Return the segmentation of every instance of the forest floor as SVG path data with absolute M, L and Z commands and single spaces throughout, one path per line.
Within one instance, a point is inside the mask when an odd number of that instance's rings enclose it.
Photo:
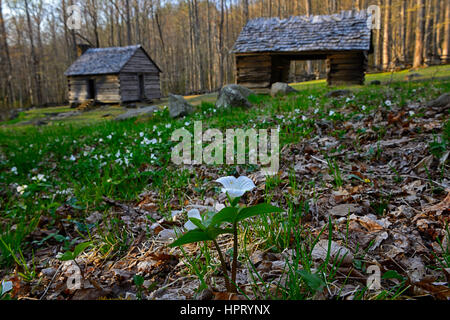
M 326 96 L 330 89 L 323 84 L 298 84 L 302 91 L 285 97 L 250 96 L 255 108 L 221 110 L 198 97 L 197 113 L 173 121 L 165 108 L 146 120 L 78 122 L 62 121 L 43 126 L 18 126 L 10 123 L 0 129 L 0 279 L 2 284 L 1 299 L 285 299 L 296 300 L 321 299 L 450 299 L 450 263 L 449 237 L 450 191 L 449 165 L 450 135 L 450 109 L 428 107 L 429 102 L 450 91 L 450 80 L 439 79 L 439 74 L 422 81 L 404 81 L 404 75 L 388 84 L 351 87 L 352 94 L 339 97 Z M 246 204 L 270 203 L 286 210 L 281 214 L 268 214 L 253 218 L 240 224 L 237 284 L 240 294 L 226 295 L 218 256 L 210 244 L 187 245 L 181 248 L 170 248 L 176 228 L 181 229 L 187 219 L 186 211 L 195 208 L 211 211 L 225 200 L 215 179 L 230 175 L 246 175 L 258 186 L 240 200 Z M 194 121 L 202 121 L 204 128 L 280 129 L 281 166 L 278 176 L 264 177 L 255 165 L 177 166 L 171 162 L 171 151 L 175 143 L 170 140 L 173 130 L 184 127 L 192 133 Z M 232 236 L 224 235 L 218 239 L 228 265 L 232 259 Z M 381 286 L 368 288 L 368 280 L 378 272 Z M 74 277 L 79 270 L 81 278 Z

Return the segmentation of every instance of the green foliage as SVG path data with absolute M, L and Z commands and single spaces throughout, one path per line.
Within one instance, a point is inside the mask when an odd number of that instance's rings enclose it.
M 58 259 L 62 261 L 67 261 L 74 260 L 87 248 L 90 246 L 92 246 L 92 242 L 85 242 L 79 244 L 75 247 L 74 251 L 67 251 Z

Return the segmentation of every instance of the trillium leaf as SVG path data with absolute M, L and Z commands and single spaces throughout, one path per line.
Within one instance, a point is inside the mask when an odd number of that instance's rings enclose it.
M 210 226 L 216 226 L 221 224 L 222 223 L 226 222 L 233 223 L 236 217 L 237 217 L 238 209 L 234 207 L 229 207 L 225 208 L 219 212 L 212 218 Z
M 210 241 L 214 240 L 208 233 L 202 230 L 198 229 L 196 229 L 188 232 L 171 244 L 168 246 L 173 247 L 180 246 L 188 244 L 193 243 L 204 241 Z
M 208 234 L 210 235 L 212 239 L 216 239 L 219 235 L 226 234 L 233 234 L 233 229 L 229 229 L 213 228 L 209 228 L 208 230 Z
M 61 261 L 67 261 L 74 260 L 74 257 L 73 252 L 69 251 L 65 252 L 59 259 Z
M 279 213 L 284 212 L 284 210 L 280 208 L 267 204 L 263 203 L 265 204 L 260 204 L 252 207 L 241 209 L 237 217 L 236 222 L 239 222 L 251 217 L 268 213 Z
M 204 225 L 203 227 L 202 221 L 196 218 L 190 218 L 190 220 L 197 228 L 201 230 L 205 230 L 206 229 Z
M 73 254 L 74 258 L 78 257 L 86 248 L 92 245 L 92 243 L 90 242 L 87 242 L 79 244 L 75 247 Z

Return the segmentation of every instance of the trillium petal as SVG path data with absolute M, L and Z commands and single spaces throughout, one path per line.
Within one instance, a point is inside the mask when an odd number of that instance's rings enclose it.
M 243 196 L 245 193 L 245 191 L 237 189 L 228 189 L 223 192 L 225 192 L 229 194 L 230 198 L 234 199 L 235 198 Z
M 193 209 L 188 212 L 188 217 L 191 218 L 195 218 L 199 220 L 202 220 L 202 218 L 200 214 L 199 210 L 195 209 Z
M 237 179 L 237 188 L 246 192 L 249 191 L 251 191 L 256 188 L 256 187 L 253 181 L 247 177 L 243 176 L 242 176 Z
M 236 183 L 237 179 L 236 178 L 232 176 L 227 176 L 229 177 L 223 177 L 219 179 L 216 180 L 216 182 L 220 183 L 225 189 L 229 189 L 233 188 L 235 183 Z
M 187 221 L 189 222 L 185 223 L 184 228 L 189 231 L 191 231 L 197 229 L 198 229 L 196 225 L 194 225 L 191 221 Z

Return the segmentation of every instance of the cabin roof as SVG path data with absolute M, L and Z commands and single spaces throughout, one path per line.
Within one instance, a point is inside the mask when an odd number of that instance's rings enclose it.
M 153 61 L 140 44 L 134 46 L 102 48 L 93 48 L 89 49 L 82 55 L 66 70 L 65 75 L 68 76 L 94 75 L 105 74 L 115 74 L 120 73 L 122 69 L 126 64 L 134 55 L 141 48 L 147 56 L 161 73 L 160 68 Z
M 285 19 L 273 18 L 259 18 L 249 21 L 239 36 L 233 49 L 234 53 L 279 52 L 335 51 L 359 50 L 364 51 L 369 51 L 371 47 L 371 31 L 367 22 L 370 17 L 366 11 L 344 11 L 339 14 L 314 16 L 298 16 Z

